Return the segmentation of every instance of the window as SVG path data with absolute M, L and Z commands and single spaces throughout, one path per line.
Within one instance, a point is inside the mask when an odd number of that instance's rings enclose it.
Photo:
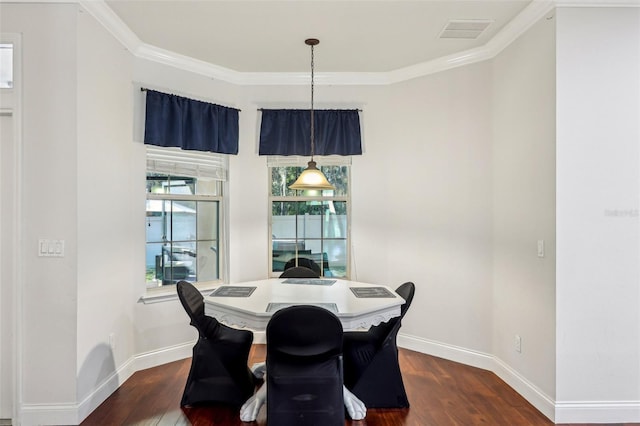
M 294 159 L 290 157 L 269 157 L 269 170 L 271 178 L 270 208 L 271 262 L 271 276 L 279 276 L 289 261 L 294 264 L 302 263 L 299 259 L 310 259 L 318 265 L 322 276 L 342 277 L 349 278 L 349 178 L 350 168 L 349 159 L 342 157 L 330 163 L 323 161 L 327 165 L 319 167 L 335 187 L 336 191 L 296 191 L 288 188 L 306 166 L 307 159 Z
M 13 44 L 7 43 L 0 43 L 0 89 L 9 89 L 13 88 Z
M 224 156 L 217 154 L 195 152 L 169 148 L 147 147 L 146 208 L 146 279 L 147 289 L 175 284 L 182 279 L 195 283 L 219 281 L 223 278 L 221 262 L 224 247 L 221 229 L 223 205 L 223 178 L 226 174 L 226 160 Z

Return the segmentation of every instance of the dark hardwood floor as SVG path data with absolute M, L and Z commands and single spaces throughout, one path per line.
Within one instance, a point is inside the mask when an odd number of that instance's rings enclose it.
M 400 349 L 400 363 L 411 407 L 407 409 L 369 409 L 365 420 L 359 421 L 346 420 L 345 426 L 465 426 L 476 425 L 499 426 L 543 426 L 554 424 L 495 375 L 491 372 L 408 350 Z M 244 423 L 239 420 L 238 410 L 222 406 L 183 408 L 179 405 L 190 364 L 190 359 L 185 359 L 135 373 L 83 422 L 81 426 L 106 425 L 193 425 L 199 426 L 220 425 L 228 426 L 243 425 L 263 426 L 267 425 L 265 407 L 261 409 L 256 423 Z M 248 365 L 265 360 L 265 345 L 253 345 Z

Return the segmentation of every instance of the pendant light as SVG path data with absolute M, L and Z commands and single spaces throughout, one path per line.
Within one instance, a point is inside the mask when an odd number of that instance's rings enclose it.
M 315 145 L 314 114 L 314 46 L 320 43 L 318 39 L 307 39 L 304 43 L 311 47 L 311 99 L 310 122 L 311 159 L 308 163 L 308 166 L 302 172 L 295 182 L 289 186 L 290 189 L 299 190 L 335 190 L 334 186 L 330 184 L 324 174 L 316 167 L 316 163 L 313 158 Z

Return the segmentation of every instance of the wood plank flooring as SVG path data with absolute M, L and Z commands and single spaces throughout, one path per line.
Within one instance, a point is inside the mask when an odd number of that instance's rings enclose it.
M 499 426 L 545 426 L 554 424 L 493 373 L 409 350 L 400 349 L 400 363 L 411 407 L 407 409 L 369 409 L 365 420 L 359 421 L 346 420 L 345 426 L 469 426 L 476 425 Z M 137 372 L 81 423 L 81 426 L 129 425 L 142 426 L 162 425 L 229 426 L 244 425 L 267 426 L 266 409 L 262 408 L 255 423 L 244 423 L 239 420 L 238 410 L 222 406 L 183 408 L 179 405 L 190 364 L 190 358 Z M 253 345 L 248 365 L 265 360 L 265 345 Z

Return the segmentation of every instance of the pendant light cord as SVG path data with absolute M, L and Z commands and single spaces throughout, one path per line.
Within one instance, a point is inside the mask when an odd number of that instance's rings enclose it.
M 312 43 L 311 48 L 311 99 L 310 122 L 310 128 L 311 136 L 310 134 L 311 146 L 311 161 L 313 161 L 315 144 L 314 117 L 314 46 Z

